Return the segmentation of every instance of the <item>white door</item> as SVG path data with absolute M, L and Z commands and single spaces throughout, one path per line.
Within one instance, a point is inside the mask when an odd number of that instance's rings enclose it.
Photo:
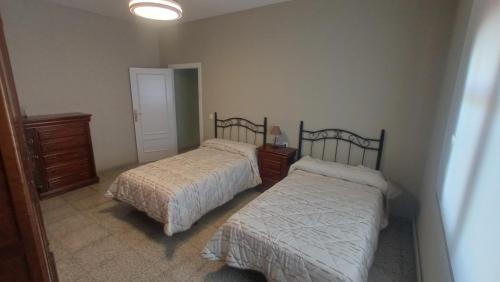
M 133 105 L 135 129 L 138 157 L 139 163 L 143 163 L 157 160 L 177 154 L 177 141 L 176 120 L 173 79 L 173 70 L 167 69 L 130 68 L 131 89 Z

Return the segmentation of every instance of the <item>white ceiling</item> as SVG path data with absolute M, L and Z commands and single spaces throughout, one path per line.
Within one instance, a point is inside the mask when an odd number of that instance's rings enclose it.
M 240 11 L 287 1 L 291 0 L 177 0 L 181 5 L 183 9 L 183 16 L 181 20 L 183 22 L 192 21 Z M 133 18 L 128 8 L 128 0 L 44 0 L 65 6 L 79 9 L 100 14 L 106 16 L 129 20 Z

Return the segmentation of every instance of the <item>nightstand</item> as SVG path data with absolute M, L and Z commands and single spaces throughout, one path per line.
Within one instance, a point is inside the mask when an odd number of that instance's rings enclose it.
M 260 174 L 262 179 L 262 183 L 261 187 L 265 190 L 271 187 L 275 184 L 280 181 L 287 176 L 290 165 L 295 162 L 297 149 L 293 148 L 273 148 L 271 144 L 267 144 L 262 146 L 257 149 L 258 153 L 258 159 Z

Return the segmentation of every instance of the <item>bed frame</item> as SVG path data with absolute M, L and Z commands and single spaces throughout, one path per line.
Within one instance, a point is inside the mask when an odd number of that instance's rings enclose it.
M 377 156 L 376 160 L 375 169 L 380 170 L 381 161 L 384 144 L 385 134 L 385 130 L 382 128 L 379 139 L 367 138 L 362 137 L 350 131 L 339 129 L 325 129 L 314 131 L 305 130 L 303 120 L 300 123 L 298 150 L 298 157 L 301 158 L 303 150 L 303 143 L 310 142 L 310 154 L 313 155 L 313 147 L 315 143 L 320 143 L 321 147 L 321 159 L 325 160 L 325 149 L 328 140 L 335 140 L 335 153 L 333 158 L 333 162 L 337 162 L 337 158 L 339 146 L 339 143 L 348 143 L 347 161 L 344 163 L 349 165 L 353 163 L 351 159 L 351 152 L 354 146 L 362 150 L 361 165 L 365 165 L 366 160 L 365 155 L 367 151 L 372 152 L 376 152 Z
M 242 136 L 241 132 L 244 130 L 245 143 L 251 143 L 247 141 L 253 134 L 253 144 L 257 145 L 257 136 L 262 133 L 263 137 L 263 144 L 267 144 L 267 117 L 264 117 L 264 124 L 256 124 L 244 118 L 236 117 L 225 119 L 218 119 L 217 112 L 214 112 L 214 122 L 215 138 L 220 137 L 218 133 L 218 128 L 222 129 L 222 137 L 220 138 L 226 139 L 226 129 L 229 128 L 229 140 L 233 140 L 241 142 Z M 233 127 L 236 127 L 235 132 L 237 139 L 233 139 Z M 250 137 L 249 132 L 253 132 Z

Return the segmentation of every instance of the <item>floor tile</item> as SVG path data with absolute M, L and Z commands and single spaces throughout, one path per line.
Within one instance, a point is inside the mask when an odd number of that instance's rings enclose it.
M 56 262 L 67 258 L 71 256 L 70 252 L 63 244 L 59 239 L 55 238 L 51 238 L 50 240 L 49 238 L 49 248 L 54 255 L 54 258 Z
M 170 258 L 174 252 L 181 250 L 180 247 L 185 243 L 177 239 L 172 238 L 154 239 L 149 238 L 147 234 L 144 234 L 146 239 L 131 241 L 126 242 L 131 246 L 132 249 L 145 256 L 149 261 L 153 263 L 158 261 L 162 259 L 174 260 Z
M 184 241 L 189 241 L 189 243 L 199 249 L 203 248 L 208 241 L 217 230 L 215 224 L 210 224 L 203 216 L 199 221 L 194 224 L 191 228 L 185 231 L 178 233 L 174 234 L 174 238 L 175 237 Z
M 42 212 L 43 219 L 45 224 L 47 225 L 61 221 L 72 216 L 74 216 L 78 214 L 77 210 L 76 210 L 71 206 L 67 204 L 58 207 L 47 211 Z
M 106 229 L 111 233 L 121 233 L 125 231 L 130 230 L 133 226 L 130 220 L 129 214 L 133 212 L 133 208 L 125 204 L 120 203 L 116 201 L 110 201 L 94 207 L 88 210 L 83 211 L 86 215 L 96 220 L 96 222 L 102 226 Z
M 167 282 L 165 281 L 172 282 L 182 282 L 176 280 L 167 272 L 160 272 L 155 269 L 154 267 L 143 272 L 136 274 L 132 277 L 131 277 L 129 281 L 140 282 Z
M 105 237 L 110 234 L 102 227 L 97 224 L 92 224 L 88 226 L 60 237 L 59 238 L 60 234 L 56 234 L 57 238 L 60 239 L 65 248 L 66 248 L 71 252 L 75 252 L 80 249 L 91 244 L 96 241 Z
M 99 281 L 129 281 L 136 275 L 145 271 L 150 264 L 145 257 L 131 250 L 124 250 L 118 254 L 115 258 L 101 265 L 97 268 L 92 271 L 92 276 Z
M 56 266 L 58 274 L 59 280 L 63 282 L 66 281 L 75 281 L 86 276 L 86 273 L 82 267 L 78 264 L 70 257 L 56 262 Z
M 181 263 L 177 266 L 169 271 L 167 272 L 171 278 L 176 281 L 190 281 L 190 277 L 199 272 L 208 262 L 202 258 L 198 255 L 187 260 L 186 263 Z M 236 279 L 232 281 L 237 281 Z
M 91 274 L 85 273 L 87 274 L 71 282 L 96 282 L 98 281 L 89 275 Z M 63 282 L 62 280 L 61 282 Z
M 68 203 L 61 197 L 54 197 L 52 198 L 46 199 L 41 201 L 40 204 L 42 211 L 46 212 L 62 206 Z
M 80 200 L 95 194 L 97 193 L 96 191 L 92 189 L 91 189 L 89 185 L 88 187 L 80 188 L 61 195 L 61 198 L 70 203 Z
M 96 222 L 94 220 L 82 214 L 78 213 L 73 216 L 64 219 L 50 224 L 46 224 L 46 231 L 52 234 L 57 234 L 60 236 L 64 236 L 70 233 L 77 231 L 90 225 Z
M 102 194 L 97 192 L 94 192 L 88 196 L 81 199 L 75 200 L 74 200 L 70 203 L 75 209 L 80 210 L 87 210 L 95 207 L 110 201 L 112 201 L 112 199 L 106 197 Z
M 130 212 L 133 208 L 129 206 L 123 204 L 119 204 L 121 203 L 117 201 L 112 200 L 114 201 L 109 201 L 102 203 L 82 212 L 83 212 L 95 218 L 112 216 L 119 215 L 125 215 L 125 214 Z
M 128 248 L 132 248 L 132 246 L 140 244 L 141 242 L 146 240 L 150 240 L 149 234 L 146 233 L 141 230 L 135 229 L 131 227 L 129 229 L 123 232 L 118 233 L 114 234 L 119 240 L 123 246 Z
M 76 262 L 83 266 L 84 269 L 90 271 L 109 261 L 117 256 L 120 252 L 124 251 L 123 244 L 118 236 L 114 235 L 113 236 L 109 236 L 94 242 L 89 245 L 82 248 L 74 253 L 73 256 Z
M 167 281 L 178 281 L 180 280 L 174 277 L 185 277 L 179 271 L 184 268 L 184 266 L 192 263 L 188 263 L 189 260 L 184 260 L 186 259 L 181 257 L 175 256 L 171 257 L 164 257 L 159 260 L 155 262 L 150 264 L 144 272 L 145 275 L 152 276 L 157 276 L 162 277 Z

